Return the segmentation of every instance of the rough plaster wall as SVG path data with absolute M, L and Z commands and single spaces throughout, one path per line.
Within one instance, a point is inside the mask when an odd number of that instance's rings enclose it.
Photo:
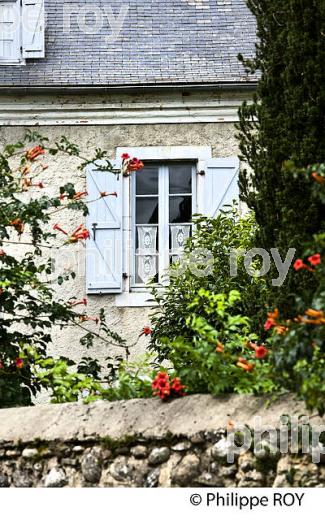
M 238 146 L 235 137 L 234 125 L 230 123 L 207 123 L 205 124 L 171 124 L 112 126 L 61 126 L 43 127 L 39 130 L 53 142 L 63 134 L 79 145 L 83 153 L 89 157 L 95 148 L 99 147 L 107 151 L 111 157 L 115 158 L 115 151 L 117 146 L 138 146 L 181 145 L 192 146 L 205 145 L 212 146 L 213 157 L 238 155 Z M 115 308 L 115 296 L 105 296 L 90 296 L 87 313 L 92 316 L 96 316 L 101 307 L 106 308 L 109 326 L 126 338 L 128 342 L 133 343 L 143 326 L 149 324 L 150 308 Z M 53 345 L 49 346 L 49 352 L 58 355 L 66 355 L 78 361 L 83 355 L 93 355 L 102 360 L 107 356 L 121 351 L 98 344 L 91 352 L 80 346 L 78 339 L 83 335 L 83 331 L 78 332 L 74 327 L 63 331 L 55 330 L 53 336 L 54 340 Z M 46 185 L 46 192 L 53 195 L 57 194 L 59 186 L 71 181 L 81 190 L 85 189 L 85 179 L 83 174 L 75 168 L 77 164 L 74 158 L 60 155 L 50 159 L 50 167 L 44 173 L 42 179 Z M 84 264 L 84 249 L 79 245 L 72 248 L 68 248 L 69 258 L 65 258 L 63 263 L 71 267 L 78 262 L 77 277 L 74 282 L 65 284 L 58 289 L 59 296 L 67 300 L 74 297 L 79 298 L 85 296 Z M 0 145 L 15 142 L 23 136 L 26 129 L 19 127 L 0 127 Z M 55 218 L 63 227 L 72 230 L 80 223 L 80 217 L 75 213 L 61 212 Z M 143 353 L 145 349 L 146 341 L 143 337 L 133 350 L 133 356 Z M 62 264 L 62 249 L 59 259 Z

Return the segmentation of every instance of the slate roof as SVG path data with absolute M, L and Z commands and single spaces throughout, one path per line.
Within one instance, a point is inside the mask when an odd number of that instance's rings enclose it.
M 256 39 L 255 21 L 243 0 L 68 0 L 44 0 L 47 17 L 46 38 L 46 59 L 27 60 L 27 64 L 22 66 L 0 66 L 0 86 L 113 86 L 175 84 L 245 83 L 254 81 L 255 77 L 246 75 L 242 65 L 237 60 L 238 52 L 250 57 L 254 52 L 254 43 Z M 106 17 L 102 29 L 94 34 L 84 34 L 78 25 L 81 5 L 98 7 L 104 14 L 104 8 L 111 6 L 116 17 L 122 6 L 130 6 L 119 37 L 114 43 L 106 40 L 112 32 Z M 71 28 L 69 33 L 64 32 L 63 23 L 64 4 L 75 5 L 77 14 L 71 15 Z M 94 15 L 88 14 L 88 23 L 94 22 Z

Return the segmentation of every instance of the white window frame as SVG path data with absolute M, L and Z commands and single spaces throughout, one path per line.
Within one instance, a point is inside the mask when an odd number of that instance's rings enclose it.
M 158 226 L 158 244 L 165 244 L 165 247 L 160 247 L 158 253 L 158 284 L 164 284 L 163 279 L 167 269 L 168 269 L 170 256 L 169 247 L 166 248 L 166 244 L 169 244 L 169 212 L 169 200 L 170 196 L 169 189 L 169 164 L 175 164 L 175 162 L 159 162 L 152 163 L 158 165 L 158 195 L 157 193 L 159 211 Z M 136 283 L 135 277 L 136 269 L 136 251 L 134 251 L 134 245 L 136 241 L 136 175 L 131 175 L 131 188 L 130 192 L 131 200 L 132 243 L 132 256 L 130 278 L 130 287 L 132 292 L 143 292 L 147 286 L 143 283 Z M 192 188 L 190 193 L 185 194 L 192 197 L 192 215 L 197 213 L 196 188 L 197 165 L 193 161 L 188 161 L 188 164 L 192 164 L 191 169 Z M 184 159 L 181 163 L 186 163 Z M 184 222 L 183 224 L 189 224 Z
M 134 206 L 132 185 L 133 181 L 132 176 L 123 178 L 123 272 L 125 275 L 123 282 L 123 293 L 115 296 L 115 303 L 117 307 L 152 307 L 153 303 L 150 299 L 150 292 L 144 287 L 132 287 L 132 277 L 131 279 L 133 257 L 132 250 L 133 238 L 132 234 L 133 230 L 133 216 L 132 209 Z M 165 163 L 175 161 L 192 161 L 196 163 L 196 171 L 199 172 L 204 169 L 204 162 L 212 158 L 212 151 L 210 146 L 161 146 L 157 147 L 119 147 L 116 151 L 116 160 L 119 161 L 122 154 L 127 153 L 144 161 L 153 161 L 161 163 Z M 205 176 L 195 175 L 192 191 L 195 195 L 195 203 L 196 211 L 192 212 L 202 213 L 204 210 L 202 195 L 203 196 L 202 184 Z
M 22 7 L 21 0 L 14 0 L 11 2 L 0 2 L 0 3 L 9 4 L 16 4 L 17 13 L 19 10 L 19 29 L 15 33 L 16 38 L 17 54 L 17 59 L 7 58 L 0 58 L 0 65 L 6 66 L 11 65 L 22 65 L 27 64 L 25 60 L 22 56 Z

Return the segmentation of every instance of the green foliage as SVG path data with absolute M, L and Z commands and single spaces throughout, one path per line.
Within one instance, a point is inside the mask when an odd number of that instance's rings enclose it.
M 320 415 L 324 415 L 325 411 L 324 397 L 325 393 L 325 359 L 324 352 L 320 351 L 320 349 L 315 349 L 312 360 L 302 359 L 295 364 L 294 369 L 295 382 L 297 380 L 297 394 L 304 399 L 307 406 L 310 410 L 317 410 Z
M 274 373 L 277 381 L 285 388 L 296 393 L 301 398 L 305 400 L 307 406 L 310 410 L 317 409 L 320 414 L 325 414 L 324 396 L 325 388 L 325 266 L 323 262 L 314 269 L 314 273 L 307 274 L 303 271 L 295 274 L 296 278 L 313 275 L 316 288 L 311 303 L 304 293 L 297 293 L 296 298 L 296 306 L 298 313 L 294 321 L 284 321 L 280 324 L 288 329 L 285 334 L 273 334 L 269 341 L 273 354 L 272 359 L 275 369 Z M 323 260 L 325 256 L 325 232 L 315 236 L 313 242 L 308 245 L 305 256 L 308 257 L 316 252 L 320 254 Z
M 48 140 L 35 132 L 28 132 L 23 141 L 6 146 L 0 154 L 0 381 L 0 407 L 31 404 L 32 397 L 43 388 L 51 387 L 54 399 L 58 402 L 78 399 L 86 388 L 91 392 L 98 391 L 98 368 L 95 361 L 85 360 L 78 371 L 76 367 L 72 370 L 70 360 L 54 360 L 47 356 L 47 349 L 52 340 L 51 331 L 54 324 L 62 328 L 74 326 L 85 332 L 82 343 L 91 348 L 94 336 L 110 345 L 113 341 L 127 353 L 128 348 L 124 340 L 110 331 L 106 324 L 103 310 L 98 318 L 99 331 L 87 327 L 85 312 L 57 296 L 50 281 L 61 284 L 73 274 L 58 278 L 47 253 L 52 249 L 55 235 L 50 229 L 51 214 L 69 209 L 76 211 L 85 216 L 88 212 L 87 204 L 77 194 L 73 184 L 69 183 L 59 189 L 57 196 L 52 197 L 41 194 L 44 185 L 39 180 L 43 172 L 49 165 L 43 165 L 52 155 L 61 154 L 78 157 L 82 165 L 104 158 L 105 153 L 97 149 L 95 156 L 89 159 L 81 157 L 79 148 L 64 137 L 52 147 L 47 146 Z M 107 159 L 102 168 L 110 174 L 117 174 Z M 69 237 L 63 237 L 61 248 L 74 243 Z M 94 373 L 89 373 L 89 365 Z
M 230 256 L 232 252 L 242 250 L 246 251 L 252 248 L 255 241 L 256 226 L 253 214 L 240 218 L 238 214 L 234 208 L 231 212 L 220 214 L 214 219 L 202 217 L 195 218 L 195 228 L 192 237 L 187 241 L 184 254 L 180 262 L 173 264 L 170 270 L 170 283 L 162 290 L 153 288 L 154 298 L 159 305 L 158 311 L 154 313 L 152 320 L 154 327 L 150 348 L 157 353 L 160 362 L 168 355 L 170 348 L 166 343 L 162 344 L 161 338 L 165 337 L 172 342 L 178 335 L 190 340 L 193 336 L 193 328 L 189 325 L 188 318 L 191 313 L 191 303 L 196 300 L 200 290 L 207 290 L 215 294 L 227 293 L 235 289 L 241 293 L 241 299 L 234 304 L 234 312 L 251 317 L 253 330 L 261 330 L 265 320 L 266 307 L 263 307 L 265 287 L 263 278 L 249 276 L 245 269 L 243 256 L 238 257 L 237 276 L 231 276 L 230 265 Z M 202 300 L 198 300 L 198 305 L 203 304 L 196 311 L 203 319 L 207 318 L 213 327 L 218 316 L 208 313 L 206 303 Z M 200 260 L 200 252 L 204 253 Z
M 324 398 L 325 392 L 325 356 L 324 352 L 325 334 L 325 327 L 316 327 L 311 325 L 301 324 L 295 324 L 290 327 L 289 331 L 285 336 L 274 335 L 269 342 L 273 350 L 274 374 L 276 381 L 288 390 L 296 393 L 298 397 L 304 399 L 308 408 L 312 410 L 316 409 L 322 416 L 325 412 Z
M 270 367 L 267 361 L 256 359 L 255 351 L 248 346 L 249 342 L 256 339 L 255 335 L 251 333 L 249 319 L 237 313 L 238 305 L 241 299 L 238 291 L 230 291 L 229 295 L 221 294 L 214 294 L 204 289 L 199 289 L 197 295 L 193 298 L 191 303 L 187 303 L 186 323 L 189 334 L 184 335 L 180 332 L 179 336 L 171 342 L 168 338 L 161 338 L 162 343 L 168 348 L 168 359 L 172 364 L 175 372 L 187 389 L 187 393 L 210 393 L 214 395 L 231 392 L 242 393 L 254 392 L 267 393 L 273 391 L 276 387 L 270 378 Z M 249 369 L 236 365 L 242 358 L 248 365 Z
M 308 290 L 304 291 L 297 291 L 295 305 L 298 314 L 294 321 L 284 321 L 280 324 L 288 329 L 285 334 L 273 334 L 269 341 L 273 354 L 272 359 L 275 369 L 275 377 L 280 384 L 289 390 L 296 392 L 298 396 L 304 399 L 309 409 L 317 409 L 322 416 L 325 412 L 324 398 L 325 394 L 325 261 L 325 231 L 317 234 L 306 244 L 302 259 L 305 265 L 310 265 L 308 258 L 315 254 L 320 254 L 320 264 L 315 266 L 311 271 L 303 269 L 293 275 L 295 279 L 304 278 L 307 284 L 312 277 L 314 290 L 311 298 Z M 318 182 L 314 180 L 313 193 L 324 204 L 325 185 L 318 181 L 324 176 L 325 170 L 323 165 L 314 166 L 304 173 L 309 177 L 311 173 L 316 173 Z M 297 281 L 297 287 L 301 286 Z
M 78 401 L 83 397 L 92 400 L 101 396 L 102 392 L 102 384 L 92 376 L 87 375 L 68 368 L 74 364 L 64 358 L 56 359 L 49 357 L 41 357 L 35 356 L 33 365 L 35 372 L 35 377 L 41 387 L 47 390 L 53 403 L 61 403 Z
M 324 384 L 325 379 L 324 362 L 324 322 L 314 323 L 309 311 L 323 312 L 325 308 L 324 244 L 325 230 L 324 214 L 325 154 L 325 73 L 324 65 L 325 52 L 325 3 L 321 0 L 247 0 L 247 4 L 257 20 L 258 38 L 255 58 L 251 60 L 242 60 L 248 72 L 258 71 L 260 76 L 255 97 L 252 104 L 244 103 L 240 111 L 239 137 L 242 156 L 252 171 L 243 170 L 240 177 L 241 197 L 255 213 L 259 229 L 256 240 L 256 247 L 277 248 L 283 258 L 290 248 L 295 248 L 297 256 L 304 262 L 312 255 L 319 253 L 323 263 L 315 269 L 304 268 L 298 272 L 291 269 L 281 290 L 271 286 L 272 270 L 266 278 L 268 290 L 265 294 L 267 303 L 271 309 L 279 308 L 281 318 L 278 324 L 282 329 L 276 329 L 269 341 L 273 355 L 274 375 L 278 383 L 287 389 L 295 392 L 306 401 L 309 408 L 315 408 L 324 413 Z
M 74 370 L 71 371 L 71 361 L 65 358 L 55 359 L 51 357 L 43 358 L 35 356 L 34 358 L 35 376 L 41 386 L 49 392 L 52 403 L 60 403 L 78 401 L 82 400 L 86 403 L 101 399 L 112 401 L 137 398 L 147 398 L 152 396 L 152 390 L 151 385 L 154 374 L 154 368 L 147 357 L 130 363 L 121 359 L 115 373 L 109 372 L 107 379 L 98 377 L 97 366 L 95 370 L 86 370 L 84 364 L 78 367 L 78 371 Z
M 108 387 L 104 390 L 102 395 L 106 399 L 111 401 L 127 399 L 142 398 L 148 398 L 152 397 L 152 383 L 155 373 L 155 368 L 157 369 L 152 359 L 149 355 L 146 355 L 133 362 L 127 361 L 123 361 L 118 368 L 115 379 L 110 380 Z
M 240 181 L 242 198 L 255 213 L 259 229 L 256 245 L 268 250 L 272 247 L 279 248 L 281 256 L 285 256 L 290 247 L 297 248 L 297 257 L 302 255 L 304 244 L 310 237 L 319 231 L 323 213 L 322 205 L 313 197 L 311 181 L 303 175 L 294 176 L 291 170 L 283 166 L 289 159 L 299 168 L 325 160 L 325 38 L 325 3 L 321 0 L 248 0 L 247 5 L 256 17 L 258 41 L 256 48 L 256 57 L 252 60 L 242 60 L 248 72 L 258 71 L 260 76 L 255 97 L 252 104 L 244 103 L 240 111 L 239 137 L 242 157 L 253 171 L 242 171 Z M 307 277 L 298 283 L 291 272 L 281 290 L 271 288 L 272 271 L 267 278 L 269 286 L 269 304 L 278 306 L 282 312 L 293 315 L 295 311 L 295 294 L 299 291 L 308 292 L 311 299 L 314 290 L 313 281 Z

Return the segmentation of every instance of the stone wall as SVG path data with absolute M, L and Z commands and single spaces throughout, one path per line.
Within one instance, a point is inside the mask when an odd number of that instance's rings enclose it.
M 255 416 L 261 417 L 263 426 L 279 427 L 279 417 L 290 412 L 291 416 L 299 416 L 306 413 L 302 405 L 289 397 L 279 399 L 270 404 L 268 400 L 247 396 L 226 396 L 219 398 L 203 396 L 190 396 L 163 404 L 157 399 L 126 401 L 112 403 L 98 402 L 88 406 L 76 404 L 38 406 L 33 408 L 0 410 L 0 487 L 202 487 L 321 487 L 325 486 L 325 464 L 312 462 L 310 455 L 272 452 L 267 437 L 263 442 L 265 447 L 258 455 L 251 450 L 236 455 L 233 462 L 227 462 L 226 458 L 229 451 L 229 442 L 226 437 L 227 428 L 236 428 L 240 423 L 253 429 Z M 321 418 L 313 417 L 311 425 L 321 424 Z

